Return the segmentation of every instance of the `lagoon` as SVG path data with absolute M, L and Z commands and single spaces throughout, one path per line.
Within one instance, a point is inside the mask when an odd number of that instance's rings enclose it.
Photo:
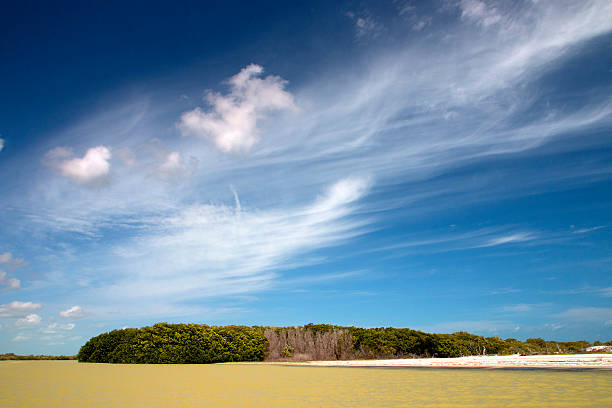
M 612 371 L 598 370 L 575 371 L 414 368 L 300 367 L 253 364 L 183 365 L 121 365 L 82 363 L 71 361 L 6 361 L 0 363 L 0 407 L 199 407 L 203 406 L 214 407 L 308 407 L 315 406 L 338 407 L 353 406 L 412 407 L 608 407 L 612 406 Z

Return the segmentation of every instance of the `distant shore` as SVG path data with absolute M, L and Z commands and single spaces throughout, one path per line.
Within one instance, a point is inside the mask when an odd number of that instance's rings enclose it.
M 290 361 L 256 363 L 256 364 L 275 365 L 306 366 L 353 367 L 428 367 L 451 368 L 514 368 L 561 369 L 612 369 L 612 354 L 574 354 L 572 355 L 544 355 L 522 356 L 515 355 L 503 356 L 473 356 L 453 358 L 425 358 L 378 360 L 352 360 L 296 362 Z

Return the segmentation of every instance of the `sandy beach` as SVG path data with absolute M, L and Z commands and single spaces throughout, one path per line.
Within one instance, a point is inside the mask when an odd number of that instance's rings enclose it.
M 612 354 L 577 354 L 573 355 L 544 355 L 522 356 L 515 355 L 505 356 L 474 356 L 455 358 L 428 358 L 406 359 L 376 360 L 321 361 L 295 362 L 265 362 L 260 364 L 303 366 L 357 367 L 429 367 L 452 368 L 514 368 L 579 369 L 612 369 Z

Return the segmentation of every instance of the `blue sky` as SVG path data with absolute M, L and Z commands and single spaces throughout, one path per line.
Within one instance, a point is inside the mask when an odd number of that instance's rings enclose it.
M 253 5 L 205 2 L 105 4 L 10 5 L 0 17 L 0 352 L 73 354 L 90 336 L 116 328 L 145 326 L 159 321 L 260 325 L 298 325 L 313 322 L 370 327 L 391 326 L 442 332 L 465 330 L 490 337 L 608 340 L 612 339 L 612 5 L 607 1 L 518 1 L 445 0 L 425 2 L 399 0 L 380 2 L 265 2 Z

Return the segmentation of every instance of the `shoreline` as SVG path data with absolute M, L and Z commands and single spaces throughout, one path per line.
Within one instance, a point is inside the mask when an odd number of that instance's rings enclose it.
M 612 370 L 612 354 L 577 354 L 573 355 L 544 355 L 522 356 L 513 355 L 507 356 L 473 356 L 453 358 L 425 358 L 378 360 L 347 360 L 325 361 L 307 361 L 303 362 L 285 361 L 250 363 L 245 364 L 279 365 L 288 366 L 344 367 L 407 367 L 416 368 L 420 367 L 427 368 L 473 368 L 546 369 L 595 369 Z M 240 363 L 228 363 L 232 364 L 242 364 Z

